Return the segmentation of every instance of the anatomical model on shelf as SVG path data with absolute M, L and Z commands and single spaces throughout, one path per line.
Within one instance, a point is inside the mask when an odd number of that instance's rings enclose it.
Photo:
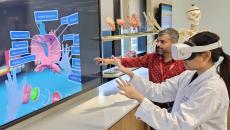
M 111 31 L 115 31 L 115 23 L 112 17 L 106 17 L 107 24 L 110 26 L 111 30 Z
M 117 19 L 116 22 L 118 25 L 119 34 L 122 34 L 122 32 L 126 27 L 127 29 L 127 25 L 125 21 L 126 20 L 121 19 Z
M 126 26 L 126 24 L 124 20 L 122 19 L 117 19 L 116 22 L 121 28 L 125 28 Z
M 130 27 L 132 27 L 134 29 L 140 28 L 141 27 L 141 23 L 140 19 L 136 14 L 132 14 L 132 16 L 127 16 L 126 19 L 129 26 Z
M 126 29 L 139 30 L 137 29 L 141 27 L 141 22 L 139 16 L 135 14 L 130 15 L 132 16 L 126 16 L 126 17 L 125 21 L 124 19 L 118 19 L 117 18 L 116 23 L 115 22 L 112 17 L 106 17 L 106 21 L 109 26 L 110 26 L 111 30 L 111 31 L 115 31 L 116 29 L 115 25 L 117 23 L 119 32 L 122 29 Z
M 199 31 L 198 27 L 201 16 L 201 11 L 197 6 L 193 5 L 188 9 L 188 11 L 186 13 L 188 20 L 190 24 L 190 28 L 185 30 L 180 30 L 179 33 L 180 35 L 179 42 L 182 42 L 186 40 L 192 36 L 199 32 Z

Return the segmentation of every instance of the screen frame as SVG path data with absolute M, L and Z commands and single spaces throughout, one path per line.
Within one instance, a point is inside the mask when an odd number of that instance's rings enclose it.
M 170 5 L 172 4 L 160 3 L 159 6 L 156 16 L 157 21 L 160 25 L 162 28 L 162 14 L 163 12 L 162 13 L 163 7 L 163 6 L 167 6 L 172 8 L 174 6 Z M 172 21 L 171 23 L 171 28 L 172 26 Z M 171 16 L 171 18 L 172 18 L 172 17 Z
M 62 99 L 56 102 L 43 107 L 37 110 L 27 114 L 23 116 L 11 121 L 0 126 L 0 129 L 6 129 L 12 127 L 12 126 L 17 124 L 28 119 L 44 112 L 51 109 L 52 108 L 70 100 L 84 94 L 85 93 L 91 90 L 96 88 L 102 84 L 102 67 L 100 67 L 100 73 L 99 71 L 100 78 L 99 76 L 100 82 L 92 85 L 92 83 L 86 83 L 84 87 L 86 88 L 81 91 L 76 93 Z M 99 33 L 99 37 L 101 37 L 101 18 L 100 20 L 101 15 L 100 4 L 101 6 L 100 1 L 101 0 L 97 0 L 98 6 L 98 17 L 99 29 L 98 35 Z M 93 40 L 99 40 L 99 44 L 101 44 L 101 38 L 98 38 Z M 101 45 L 99 45 L 100 50 L 100 58 L 102 54 L 101 51 Z M 96 79 L 98 82 L 98 78 L 88 82 L 94 82 L 94 84 Z

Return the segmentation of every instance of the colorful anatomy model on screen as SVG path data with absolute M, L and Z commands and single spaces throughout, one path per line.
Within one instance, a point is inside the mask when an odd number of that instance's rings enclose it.
M 50 104 L 58 101 L 77 92 L 81 91 L 82 87 L 81 78 L 80 49 L 80 36 L 78 33 L 64 34 L 65 30 L 74 26 L 78 26 L 79 20 L 79 16 L 78 12 L 65 16 L 59 18 L 58 10 L 46 10 L 42 11 L 35 11 L 34 14 L 35 25 L 39 32 L 31 37 L 30 31 L 20 30 L 9 30 L 11 42 L 11 48 L 8 49 L 1 52 L 1 62 L 5 64 L 0 66 L 0 74 L 1 78 L 0 87 L 0 95 L 1 99 L 0 108 L 0 126 L 13 120 L 21 117 Z M 60 24 L 55 30 L 46 30 L 46 22 L 60 22 Z M 61 27 L 64 28 L 58 35 L 57 32 Z M 64 44 L 64 42 L 68 42 L 70 44 Z

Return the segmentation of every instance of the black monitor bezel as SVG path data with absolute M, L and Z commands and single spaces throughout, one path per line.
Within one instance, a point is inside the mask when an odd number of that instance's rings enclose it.
M 83 86 L 86 88 L 81 91 L 69 96 L 62 99 L 54 103 L 48 105 L 42 108 L 25 115 L 14 120 L 6 123 L 0 126 L 0 129 L 6 129 L 12 127 L 12 126 L 17 124 L 30 118 L 48 110 L 65 102 L 70 100 L 87 92 L 101 85 L 102 81 L 102 67 L 100 67 L 101 72 L 100 70 L 99 75 L 100 75 L 99 79 L 94 79 L 98 81 L 100 80 L 100 82 L 99 83 L 95 82 L 97 83 L 91 83 L 91 85 L 89 85 Z M 99 33 L 98 31 L 99 37 L 101 37 L 101 18 L 100 20 L 101 14 L 100 7 L 101 3 L 100 5 L 100 0 L 97 0 L 98 6 L 98 12 L 99 20 L 98 18 L 99 22 L 98 20 L 99 26 L 98 25 L 99 29 Z M 100 41 L 98 42 L 101 43 L 101 39 L 99 38 L 95 39 Z M 101 47 L 100 45 L 100 49 L 101 51 Z M 101 57 L 101 52 L 100 55 Z

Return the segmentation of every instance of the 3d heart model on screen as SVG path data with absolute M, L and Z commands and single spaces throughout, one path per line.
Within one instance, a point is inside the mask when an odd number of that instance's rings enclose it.
M 0 82 L 0 91 L 1 97 L 6 99 L 0 99 L 3 101 L 0 105 L 1 110 L 0 113 L 0 125 L 25 115 L 60 100 L 77 92 L 81 91 L 82 87 L 81 76 L 80 47 L 80 36 L 76 28 L 74 33 L 65 33 L 67 30 L 79 25 L 79 12 L 73 12 L 65 16 L 59 17 L 59 10 L 43 10 L 41 11 L 34 11 L 35 29 L 38 29 L 38 33 L 31 36 L 31 31 L 19 30 L 9 30 L 11 42 L 11 48 L 4 50 L 5 66 L 0 68 L 0 76 L 5 76 L 5 82 Z M 52 22 L 60 23 L 57 29 L 47 30 L 45 25 Z

